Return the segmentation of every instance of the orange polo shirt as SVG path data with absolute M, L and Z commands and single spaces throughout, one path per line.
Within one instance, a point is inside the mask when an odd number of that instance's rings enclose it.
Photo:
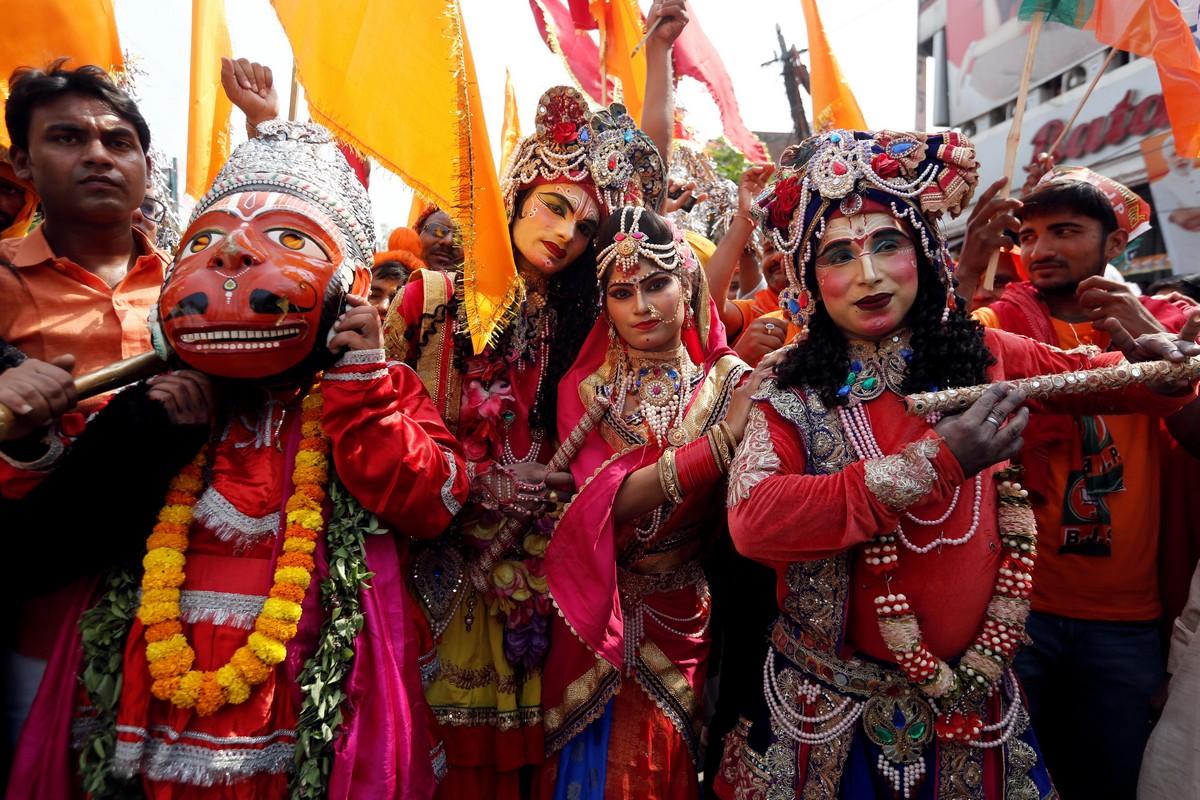
M 0 257 L 13 263 L 13 270 L 0 268 L 0 337 L 30 357 L 45 360 L 68 353 L 76 355 L 76 376 L 152 349 L 147 317 L 159 296 L 167 260 L 140 231 L 133 229 L 136 242 L 142 254 L 118 285 L 111 287 L 92 273 L 67 258 L 55 258 L 40 226 L 24 238 L 0 241 Z M 82 411 L 93 411 L 103 400 L 95 398 L 79 404 Z
M 159 295 L 167 260 L 140 231 L 133 229 L 136 244 L 142 254 L 115 288 L 111 287 L 92 273 L 67 258 L 55 258 L 40 226 L 24 238 L 0 241 L 0 257 L 12 262 L 12 270 L 0 266 L 0 337 L 32 357 L 45 360 L 67 353 L 76 355 L 75 375 L 81 375 L 114 362 L 152 349 L 147 318 Z M 17 632 L 16 650 L 29 657 L 49 659 L 57 633 L 66 621 L 68 602 L 73 590 L 69 587 L 40 597 L 24 606 Z M 88 414 L 104 402 L 103 396 L 79 403 L 80 410 Z

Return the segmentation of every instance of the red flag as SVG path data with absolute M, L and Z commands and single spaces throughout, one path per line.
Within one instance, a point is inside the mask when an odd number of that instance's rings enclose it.
M 572 12 L 559 0 L 530 0 L 530 5 L 540 34 L 547 47 L 564 61 L 564 65 L 577 83 L 580 89 L 594 101 L 598 103 L 602 94 L 599 67 L 600 58 L 598 46 L 592 38 L 578 29 L 573 20 Z M 593 18 L 591 27 L 595 28 L 596 24 Z

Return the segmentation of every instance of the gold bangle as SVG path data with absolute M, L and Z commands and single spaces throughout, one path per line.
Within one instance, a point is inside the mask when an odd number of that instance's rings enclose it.
M 656 464 L 659 483 L 665 497 L 673 504 L 680 505 L 683 501 L 683 493 L 679 484 L 675 463 L 675 448 L 667 448 Z
M 732 430 L 727 421 L 722 420 L 718 426 L 719 429 L 724 436 L 728 446 L 729 459 L 728 463 L 731 465 L 733 460 L 736 456 L 739 444 L 737 439 L 732 432 Z
M 712 445 L 717 464 L 722 472 L 727 472 L 732 459 L 732 455 L 728 448 L 728 444 L 719 428 L 715 426 L 708 430 L 707 434 L 711 445 Z
M 705 434 L 716 465 L 723 470 L 724 461 L 722 449 L 719 440 L 719 435 L 714 433 L 714 429 L 710 428 Z

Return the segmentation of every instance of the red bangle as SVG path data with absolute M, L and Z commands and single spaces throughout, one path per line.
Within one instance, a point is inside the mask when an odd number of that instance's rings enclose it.
M 676 450 L 675 461 L 680 487 L 685 495 L 708 488 L 716 484 L 722 478 L 722 471 L 714 456 L 707 437 L 702 437 Z

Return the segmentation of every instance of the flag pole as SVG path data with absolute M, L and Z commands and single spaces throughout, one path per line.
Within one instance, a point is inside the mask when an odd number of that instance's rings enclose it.
M 1068 122 L 1054 142 L 1046 152 L 1052 155 L 1067 137 L 1082 110 L 1099 80 L 1105 73 L 1118 51 L 1116 48 L 1110 48 L 1109 53 L 1091 81 Z
M 298 91 L 299 87 L 297 67 L 294 60 L 291 78 L 289 105 L 288 120 L 294 122 L 296 118 L 298 99 Z
M 1021 130 L 1035 58 L 1037 45 L 1045 18 L 1044 12 L 1036 12 L 1033 16 L 1026 53 L 1007 143 L 1004 166 L 1004 176 L 1007 180 L 1001 192 L 1001 197 L 1005 199 L 1011 196 L 1010 186 L 1018 147 L 1020 142 Z M 984 287 L 989 291 L 994 288 L 994 280 L 999 258 L 999 251 L 995 251 L 991 257 L 984 278 Z

